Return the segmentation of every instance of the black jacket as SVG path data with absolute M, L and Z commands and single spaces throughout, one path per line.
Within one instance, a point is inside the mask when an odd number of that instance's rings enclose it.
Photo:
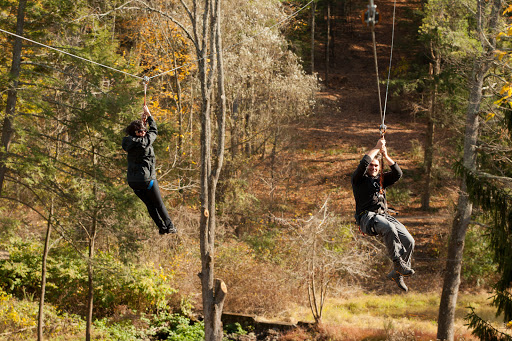
M 149 128 L 145 136 L 143 137 L 125 136 L 122 141 L 122 148 L 128 153 L 127 158 L 128 162 L 127 177 L 128 182 L 146 182 L 156 179 L 155 160 L 155 153 L 152 145 L 156 138 L 158 133 L 156 124 L 151 115 L 147 119 L 147 124 Z
M 366 171 L 368 166 L 372 160 L 368 155 L 365 155 L 360 162 L 357 168 L 353 174 L 351 180 L 353 192 L 356 203 L 356 220 L 364 211 L 369 211 L 378 212 L 380 208 L 385 211 L 387 208 L 387 204 L 385 194 L 379 197 L 380 187 L 380 175 L 373 178 L 367 175 Z M 396 162 L 390 167 L 392 171 L 385 172 L 383 175 L 383 185 L 384 189 L 398 181 L 402 176 L 402 171 Z

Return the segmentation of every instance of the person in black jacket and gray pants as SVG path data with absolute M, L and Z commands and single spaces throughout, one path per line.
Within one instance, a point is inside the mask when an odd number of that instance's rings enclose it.
M 155 160 L 155 153 L 152 145 L 156 138 L 158 133 L 156 124 L 147 106 L 145 104 L 142 120 L 132 121 L 125 131 L 128 136 L 125 136 L 122 141 L 122 148 L 128 153 L 127 158 L 128 162 L 127 175 L 127 180 L 129 185 L 137 196 L 144 202 L 151 217 L 159 229 L 159 234 L 176 233 L 177 231 L 173 224 L 162 199 L 156 177 Z M 147 122 L 149 129 L 146 130 L 143 120 Z
M 404 277 L 414 274 L 411 264 L 412 253 L 415 245 L 414 239 L 404 226 L 388 212 L 385 189 L 398 181 L 402 175 L 402 169 L 388 156 L 385 138 L 380 138 L 374 147 L 361 160 L 351 179 L 354 197 L 356 202 L 356 212 L 355 217 L 362 233 L 372 236 L 381 235 L 389 255 L 393 262 L 395 268 L 386 276 L 395 282 L 399 288 L 407 292 L 409 288 L 405 285 Z M 390 171 L 383 174 L 381 191 L 380 170 L 380 164 L 377 156 L 380 152 L 390 167 Z

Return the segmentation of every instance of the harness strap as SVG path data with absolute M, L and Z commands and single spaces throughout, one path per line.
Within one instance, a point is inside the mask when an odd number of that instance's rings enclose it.
M 152 188 L 154 184 L 154 180 L 151 180 L 147 188 L 147 190 L 150 190 Z

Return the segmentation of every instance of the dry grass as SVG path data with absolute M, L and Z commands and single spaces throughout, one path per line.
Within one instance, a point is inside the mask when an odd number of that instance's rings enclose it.
M 316 340 L 435 340 L 437 331 L 437 316 L 439 305 L 439 293 L 424 293 L 401 295 L 377 295 L 360 293 L 344 299 L 338 298 L 329 299 L 325 307 L 322 324 L 317 331 Z M 486 293 L 478 294 L 460 294 L 455 323 L 456 340 L 476 340 L 465 326 L 464 316 L 468 311 L 466 307 L 472 305 L 478 314 L 498 325 L 503 321 L 498 318 L 494 317 L 494 309 L 490 306 L 490 302 Z M 291 319 L 295 321 L 313 321 L 310 312 L 305 308 L 298 307 L 291 315 Z M 300 332 L 288 333 L 285 340 L 308 340 L 301 338 Z

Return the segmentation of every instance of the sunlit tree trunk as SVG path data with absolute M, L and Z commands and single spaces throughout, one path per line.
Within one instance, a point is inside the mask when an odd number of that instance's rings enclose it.
M 315 71 L 315 28 L 316 24 L 315 20 L 316 12 L 316 5 L 317 5 L 316 1 L 313 1 L 311 5 L 311 73 L 313 74 Z
M 91 224 L 88 234 L 89 247 L 88 254 L 88 292 L 87 299 L 86 334 L 86 341 L 90 341 L 91 337 L 93 316 L 94 290 L 94 268 L 95 246 L 98 224 L 98 209 L 95 207 L 93 207 L 94 212 L 93 212 Z M 97 202 L 99 200 L 98 195 L 97 183 L 95 182 L 93 185 L 93 195 Z M 93 160 L 93 166 L 96 167 L 97 165 L 97 154 L 94 146 L 92 150 Z
M 494 60 L 493 53 L 495 49 L 495 37 L 495 33 L 501 8 L 501 0 L 496 0 L 489 4 L 493 6 L 490 16 L 485 14 L 484 0 L 477 0 L 477 29 L 480 42 L 484 49 L 484 54 L 476 56 L 470 81 L 470 90 L 466 117 L 464 145 L 463 166 L 470 171 L 475 171 L 477 167 L 476 151 L 480 122 L 480 106 L 483 96 L 482 91 L 485 77 Z M 454 340 L 454 325 L 455 311 L 459 288 L 465 237 L 472 213 L 472 204 L 469 200 L 464 177 L 461 184 L 456 213 L 449 242 L 444 281 L 439 310 L 437 339 L 450 341 Z M 487 25 L 482 24 L 486 20 Z M 484 26 L 488 28 L 484 32 Z
M 54 200 L 52 197 L 51 201 L 49 214 L 47 222 L 47 228 L 44 247 L 42 261 L 41 284 L 41 292 L 39 305 L 38 318 L 38 341 L 44 340 L 43 334 L 44 322 L 44 305 L 46 285 L 47 261 L 50 245 L 50 240 L 51 236 L 53 215 L 54 207 Z
M 209 35 L 210 48 L 211 54 L 215 52 L 217 76 L 218 99 L 219 103 L 217 115 L 217 129 L 213 130 L 217 135 L 217 142 L 215 159 L 212 154 L 212 144 L 211 109 L 210 97 L 213 86 L 206 62 L 202 63 L 201 78 L 201 84 L 203 99 L 201 118 L 201 204 L 200 235 L 201 257 L 202 268 L 201 275 L 204 320 L 205 328 L 205 340 L 210 341 L 222 341 L 223 333 L 221 318 L 224 301 L 227 290 L 223 281 L 214 277 L 214 267 L 216 215 L 216 189 L 223 163 L 225 139 L 226 102 L 224 88 L 224 79 L 221 28 L 220 27 L 221 4 L 220 0 L 216 0 L 208 3 L 211 8 L 211 31 Z

